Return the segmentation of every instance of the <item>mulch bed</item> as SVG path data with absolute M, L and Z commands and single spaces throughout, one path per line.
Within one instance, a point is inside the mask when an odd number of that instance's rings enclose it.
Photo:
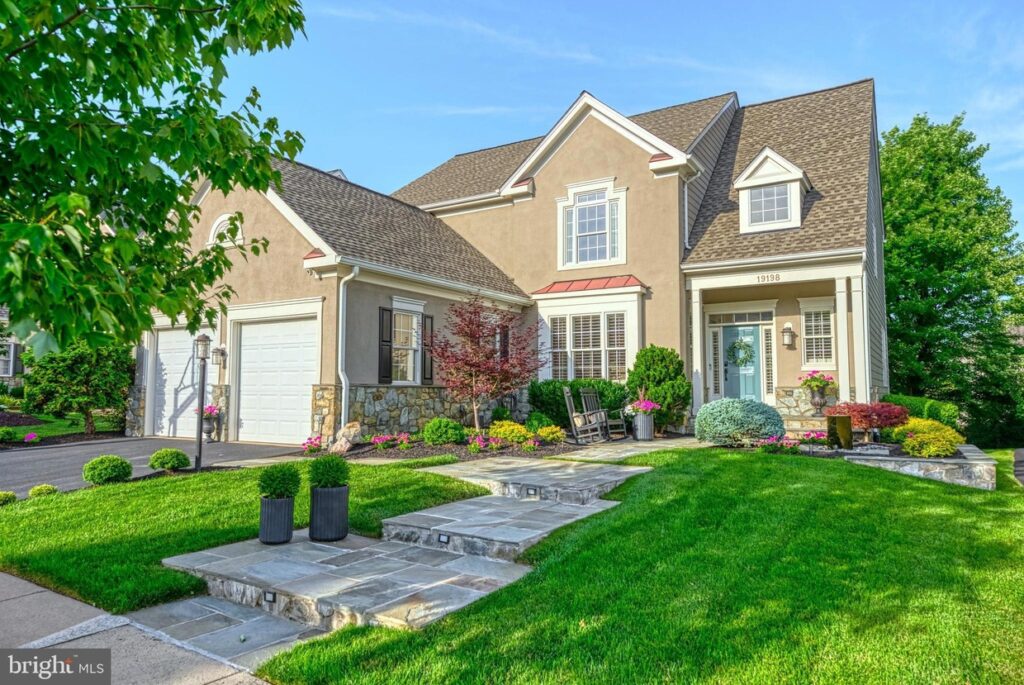
M 0 411 L 0 427 L 9 427 L 35 425 L 42 423 L 40 419 L 30 415 L 17 412 Z
M 38 442 L 27 445 L 21 442 L 0 443 L 0 451 L 25 447 L 50 446 L 96 440 L 104 440 L 125 437 L 123 432 L 102 431 L 89 436 L 82 433 L 70 434 L 46 437 L 41 438 Z M 39 423 L 38 419 L 35 423 Z
M 367 457 L 376 457 L 399 460 L 414 458 L 421 458 L 442 455 L 454 455 L 461 461 L 469 461 L 503 456 L 508 457 L 541 458 L 564 454 L 576 451 L 581 447 L 567 443 L 553 445 L 544 445 L 529 453 L 518 448 L 508 447 L 494 451 L 485 449 L 475 454 L 469 452 L 466 445 L 453 445 L 429 446 L 417 441 L 410 449 L 401 450 L 395 447 L 381 450 L 369 444 L 358 444 L 344 455 L 347 459 L 355 459 Z

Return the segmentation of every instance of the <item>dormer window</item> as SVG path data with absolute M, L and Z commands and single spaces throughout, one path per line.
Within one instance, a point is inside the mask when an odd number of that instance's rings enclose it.
M 625 189 L 614 189 L 613 179 L 569 186 L 569 196 L 558 202 L 558 229 L 559 269 L 568 269 L 625 263 Z
M 770 148 L 765 147 L 738 177 L 734 185 L 739 195 L 740 221 L 739 233 L 751 233 L 796 228 L 801 225 L 801 211 L 804 196 L 811 187 L 808 177 L 802 170 Z
M 789 211 L 789 196 L 787 183 L 777 185 L 751 189 L 749 194 L 750 200 L 750 225 L 768 224 L 781 221 L 788 221 L 790 216 Z

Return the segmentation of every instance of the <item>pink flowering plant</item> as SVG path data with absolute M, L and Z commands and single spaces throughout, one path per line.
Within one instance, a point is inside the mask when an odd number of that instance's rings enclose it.
M 630 406 L 635 413 L 644 414 L 650 414 L 662 408 L 661 405 L 658 403 L 648 399 L 641 397 L 642 398 L 632 403 Z
M 800 454 L 799 450 L 800 440 L 790 438 L 783 436 L 774 436 L 767 438 L 758 440 L 753 443 L 759 452 L 769 454 Z
M 491 451 L 497 451 L 501 449 L 505 446 L 505 442 L 503 439 L 496 437 L 489 437 L 487 440 L 487 448 Z
M 390 434 L 377 434 L 372 437 L 370 441 L 371 443 L 376 449 L 381 450 L 387 449 L 393 447 L 396 440 L 396 437 Z
M 302 444 L 304 455 L 310 455 L 317 454 L 323 450 L 322 436 L 316 435 L 318 436 L 312 436 L 306 439 Z
M 27 444 L 34 444 L 38 443 L 42 439 L 35 433 L 31 432 L 24 435 L 23 442 Z
M 467 447 L 468 451 L 472 454 L 477 454 L 487 447 L 487 439 L 484 435 L 477 433 L 479 434 L 472 435 L 469 439 Z
M 521 443 L 519 447 L 522 451 L 527 452 L 532 452 L 536 450 L 541 444 L 539 439 L 535 437 L 532 437 Z
M 824 431 L 808 431 L 803 434 L 800 441 L 802 444 L 823 445 L 827 445 L 827 433 Z
M 209 404 L 204 406 L 202 410 L 202 418 L 207 419 L 213 419 L 219 417 L 220 410 L 218 406 L 214 404 Z M 199 413 L 199 409 L 195 409 L 194 413 Z
M 813 390 L 826 391 L 837 387 L 835 379 L 833 376 L 817 370 L 813 370 L 798 378 L 802 387 Z
M 397 448 L 400 450 L 407 450 L 412 448 L 413 446 L 410 434 L 406 432 L 402 432 L 393 436 L 395 440 Z

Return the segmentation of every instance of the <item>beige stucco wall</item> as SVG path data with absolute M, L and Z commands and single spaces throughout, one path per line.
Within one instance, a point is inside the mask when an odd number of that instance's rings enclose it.
M 770 286 L 704 290 L 704 304 L 769 300 L 778 299 L 775 311 L 775 350 L 778 374 L 776 387 L 793 387 L 799 385 L 798 377 L 806 372 L 802 368 L 802 346 L 799 298 L 835 296 L 835 281 L 813 281 L 809 282 Z M 850 355 L 847 361 L 849 365 L 851 384 L 855 382 L 853 354 L 852 315 L 848 314 L 848 335 Z M 797 335 L 793 346 L 787 347 L 782 344 L 782 332 L 786 323 L 790 323 Z M 838 378 L 838 365 L 834 372 Z M 839 346 L 836 342 L 836 355 Z
M 535 194 L 533 199 L 486 210 L 439 216 L 515 279 L 524 292 L 532 292 L 554 281 L 633 274 L 651 288 L 645 303 L 643 342 L 683 350 L 681 254 L 679 181 L 677 177 L 655 178 L 649 168 L 650 154 L 597 120 L 588 117 L 572 134 L 535 175 Z M 557 244 L 558 200 L 567 196 L 567 184 L 610 178 L 615 177 L 615 188 L 626 187 L 626 264 L 559 270 Z
M 198 250 L 205 247 L 213 227 L 224 215 L 239 211 L 243 214 L 242 232 L 246 241 L 260 237 L 268 238 L 268 250 L 258 256 L 250 254 L 246 260 L 236 251 L 231 252 L 233 266 L 224 280 L 236 290 L 229 306 L 323 297 L 320 383 L 336 383 L 337 279 L 330 277 L 320 280 L 306 273 L 301 259 L 313 248 L 260 192 L 236 190 L 226 195 L 212 191 L 201 204 L 201 213 L 193 231 L 192 248 Z M 220 341 L 226 344 L 228 333 L 225 326 L 221 326 Z M 224 382 L 224 368 L 219 382 Z

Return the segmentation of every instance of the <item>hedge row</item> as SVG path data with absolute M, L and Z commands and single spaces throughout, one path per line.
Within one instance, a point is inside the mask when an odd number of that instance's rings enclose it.
M 570 381 L 548 380 L 531 382 L 528 392 L 531 409 L 543 413 L 557 424 L 568 430 L 570 423 L 562 388 L 567 385 L 572 391 L 576 408 L 582 411 L 582 404 L 579 393 L 581 388 L 591 387 L 597 390 L 602 408 L 609 410 L 621 410 L 628 401 L 628 390 L 624 385 L 603 379 L 579 379 Z
M 923 418 L 935 420 L 955 430 L 959 428 L 960 409 L 957 405 L 947 402 L 927 398 L 896 394 L 888 394 L 882 397 L 882 401 L 905 407 L 908 411 L 911 417 Z

